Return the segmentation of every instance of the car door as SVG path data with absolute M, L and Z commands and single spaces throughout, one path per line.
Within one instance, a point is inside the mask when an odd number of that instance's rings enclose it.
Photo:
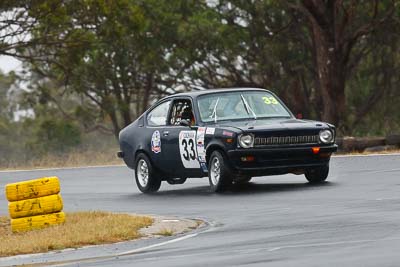
M 161 137 L 162 142 L 165 147 L 166 153 L 162 155 L 164 156 L 163 161 L 167 164 L 170 171 L 175 177 L 182 177 L 195 174 L 200 171 L 200 165 L 197 158 L 196 137 L 196 130 L 192 129 L 189 127 L 180 125 L 180 122 L 182 114 L 193 111 L 188 109 L 192 109 L 192 102 L 190 98 L 177 98 L 173 100 L 168 119 L 167 125 L 163 131 Z
M 167 100 L 162 102 L 156 106 L 147 113 L 146 120 L 146 128 L 144 133 L 146 141 L 145 142 L 145 149 L 153 163 L 156 168 L 166 173 L 170 171 L 169 165 L 165 160 L 168 154 L 168 146 L 164 137 L 165 134 L 168 133 L 167 126 L 167 122 L 168 114 L 171 104 L 172 100 Z

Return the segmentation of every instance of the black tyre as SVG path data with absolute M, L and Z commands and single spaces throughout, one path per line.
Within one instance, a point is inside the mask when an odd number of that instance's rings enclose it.
M 149 159 L 145 154 L 141 153 L 137 156 L 136 162 L 135 173 L 135 177 L 137 186 L 141 192 L 145 193 L 149 193 L 158 191 L 161 185 L 161 180 L 157 172 L 152 165 Z
M 329 166 L 322 166 L 324 167 L 319 167 L 306 170 L 305 175 L 306 179 L 311 183 L 315 184 L 324 182 L 327 178 L 329 173 Z
M 219 151 L 215 151 L 211 154 L 208 166 L 209 174 L 209 178 L 210 188 L 212 192 L 222 192 L 227 190 L 232 183 L 233 179 L 232 178 L 232 173 L 227 163 L 225 156 Z

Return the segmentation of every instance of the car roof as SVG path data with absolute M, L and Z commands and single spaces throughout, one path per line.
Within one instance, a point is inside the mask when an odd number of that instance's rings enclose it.
M 163 98 L 164 99 L 172 97 L 185 97 L 187 96 L 195 98 L 201 95 L 216 93 L 230 92 L 241 91 L 265 91 L 270 92 L 270 91 L 265 89 L 259 88 L 250 88 L 244 87 L 246 88 L 223 88 L 209 89 L 199 90 L 187 92 L 180 93 L 176 94 Z

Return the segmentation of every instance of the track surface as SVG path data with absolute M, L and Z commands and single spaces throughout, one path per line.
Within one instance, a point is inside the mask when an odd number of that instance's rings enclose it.
M 333 158 L 331 162 L 331 172 L 328 183 L 320 186 L 309 186 L 303 176 L 291 175 L 257 178 L 249 185 L 221 195 L 208 193 L 208 179 L 191 179 L 186 184 L 172 186 L 164 183 L 159 193 L 150 196 L 139 193 L 134 184 L 132 172 L 125 167 L 90 168 L 41 171 L 0 173 L 0 185 L 3 189 L 6 183 L 52 175 L 60 176 L 63 197 L 66 211 L 86 210 L 102 210 L 180 216 L 190 218 L 202 218 L 218 225 L 192 238 L 152 249 L 133 255 L 91 262 L 80 263 L 80 266 L 232 266 L 240 265 L 259 266 L 400 266 L 400 156 L 382 156 Z M 7 214 L 7 206 L 3 191 L 0 200 L 0 214 Z

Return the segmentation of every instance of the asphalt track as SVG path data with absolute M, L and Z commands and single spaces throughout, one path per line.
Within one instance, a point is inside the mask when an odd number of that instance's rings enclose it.
M 159 193 L 152 195 L 144 195 L 138 192 L 133 181 L 132 171 L 124 167 L 108 167 L 12 172 L 0 172 L 0 184 L 3 189 L 6 183 L 43 176 L 56 175 L 61 179 L 62 195 L 65 203 L 64 210 L 68 211 L 87 210 L 101 210 L 150 214 L 173 215 L 189 218 L 200 218 L 209 222 L 209 227 L 192 236 L 142 249 L 139 248 L 146 245 L 139 242 L 137 253 L 121 256 L 71 263 L 76 266 L 245 266 L 400 266 L 400 155 L 391 156 L 341 157 L 332 158 L 329 182 L 319 186 L 309 186 L 303 176 L 290 175 L 256 178 L 249 185 L 242 187 L 235 187 L 229 192 L 221 195 L 209 193 L 207 179 L 192 179 L 183 185 L 173 185 L 163 184 Z M 7 206 L 3 190 L 0 200 L 0 214 L 7 214 Z M 172 239 L 165 238 L 153 242 L 161 242 Z

